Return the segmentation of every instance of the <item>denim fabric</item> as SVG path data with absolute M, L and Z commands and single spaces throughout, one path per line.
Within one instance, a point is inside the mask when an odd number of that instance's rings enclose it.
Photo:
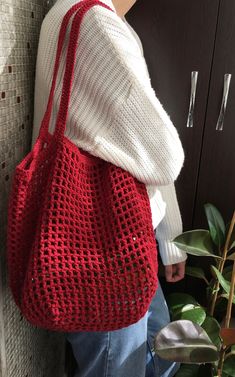
M 158 357 L 151 351 L 155 334 L 170 321 L 168 309 L 160 285 L 157 292 L 146 315 L 136 323 L 123 329 L 109 332 L 87 332 L 67 333 L 66 336 L 72 347 L 73 351 L 78 367 L 74 377 L 170 377 L 174 376 L 180 365 L 163 360 Z
M 154 344 L 154 339 L 159 330 L 165 326 L 170 322 L 170 318 L 168 308 L 160 284 L 155 296 L 152 301 L 149 309 L 147 314 L 148 318 L 147 327 L 147 349 L 148 347 L 146 358 L 146 372 L 145 377 L 173 377 L 179 368 L 180 365 L 177 363 L 173 363 L 162 359 L 158 356 L 152 351 Z

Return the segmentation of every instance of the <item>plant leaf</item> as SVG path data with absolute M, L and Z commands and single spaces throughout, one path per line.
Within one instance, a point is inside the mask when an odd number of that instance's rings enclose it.
M 200 367 L 200 365 L 194 364 L 182 364 L 179 370 L 176 374 L 175 377 L 196 377 L 198 376 L 198 372 Z
M 210 231 L 210 235 L 215 245 L 219 248 L 225 243 L 225 224 L 220 212 L 219 211 L 215 206 L 209 203 L 208 203 L 204 205 L 204 207 Z
M 226 346 L 230 346 L 235 344 L 235 329 L 233 328 L 222 328 L 220 331 L 220 335 L 223 340 L 223 342 Z
M 167 301 L 169 309 L 172 319 L 176 317 L 181 311 L 184 306 L 188 304 L 197 305 L 199 305 L 197 301 L 196 301 L 194 297 L 188 294 L 182 293 L 172 293 L 167 297 Z
M 235 376 L 235 353 L 233 352 L 231 352 L 226 355 L 223 366 L 223 372 L 227 374 L 229 376 Z
M 233 249 L 235 246 L 235 241 L 232 241 L 234 242 L 230 245 L 229 250 Z
M 203 279 L 208 285 L 209 283 L 202 268 L 189 266 L 186 266 L 186 268 L 185 272 L 187 275 L 201 279 Z
M 230 286 L 230 282 L 226 280 L 223 276 L 215 266 L 211 266 L 212 272 L 218 279 L 222 287 L 227 294 L 228 295 L 221 295 L 224 297 L 228 299 L 229 298 Z M 235 303 L 235 295 L 233 298 L 233 303 Z
M 218 353 L 217 349 L 213 344 L 204 329 L 198 325 L 187 320 L 179 320 L 181 321 L 170 322 L 167 326 L 160 330 L 155 338 L 154 345 L 155 352 L 162 358 L 167 360 L 193 364 L 210 363 L 218 360 Z
M 235 259 L 235 253 L 233 253 L 230 255 L 225 259 L 230 260 L 234 261 Z M 235 243 L 234 241 L 234 245 L 235 247 Z
M 198 304 L 194 297 L 188 294 L 182 293 L 173 293 L 169 295 L 168 294 L 167 301 L 168 305 L 171 311 L 178 311 L 181 307 L 186 305 L 187 304 Z
M 198 230 L 194 230 L 185 232 L 176 237 L 172 242 L 180 249 L 188 253 L 189 254 L 199 256 L 205 256 L 209 257 L 222 258 L 213 253 L 213 244 L 210 235 L 209 231 L 200 229 Z
M 216 345 L 217 348 L 219 348 L 221 344 L 221 340 L 219 335 L 220 333 L 220 329 L 221 329 L 220 325 L 215 318 L 211 317 L 212 316 L 207 316 L 205 320 L 202 325 L 202 327 L 207 333 L 214 345 Z
M 200 325 L 204 322 L 206 317 L 206 313 L 205 311 L 199 304 L 195 305 L 191 304 L 188 304 L 184 306 L 177 312 L 172 317 L 173 320 L 189 320 L 196 324 Z
M 169 295 L 167 299 L 169 308 L 171 315 L 173 321 L 184 319 L 187 320 L 191 320 L 191 321 L 200 325 L 203 323 L 206 317 L 206 313 L 203 307 L 197 302 L 193 296 L 187 294 L 181 293 L 174 293 L 170 295 Z

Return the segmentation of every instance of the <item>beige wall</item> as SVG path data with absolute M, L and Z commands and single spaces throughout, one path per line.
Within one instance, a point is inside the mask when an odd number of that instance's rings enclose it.
M 63 377 L 64 338 L 60 335 L 32 328 L 23 318 L 12 300 L 7 284 L 5 257 L 6 219 L 7 200 L 12 174 L 16 165 L 28 151 L 30 146 L 33 115 L 34 72 L 40 26 L 48 7 L 48 1 L 38 0 L 0 0 L 0 377 Z

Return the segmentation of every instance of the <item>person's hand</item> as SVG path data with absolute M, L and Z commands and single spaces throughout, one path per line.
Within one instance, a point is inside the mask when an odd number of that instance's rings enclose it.
M 183 279 L 185 275 L 185 267 L 186 261 L 170 265 L 165 266 L 165 277 L 167 282 L 171 282 L 174 283 L 179 281 Z

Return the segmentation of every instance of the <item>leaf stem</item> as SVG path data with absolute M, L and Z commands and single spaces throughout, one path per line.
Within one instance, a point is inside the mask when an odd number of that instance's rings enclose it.
M 229 245 L 235 223 L 235 211 L 234 211 L 232 219 L 227 236 L 225 244 L 223 251 L 222 258 L 219 263 L 218 269 L 220 272 L 222 274 L 226 260 Z M 214 292 L 212 296 L 212 299 L 209 311 L 209 313 L 212 317 L 213 316 L 217 299 L 220 283 L 218 279 L 217 280 L 215 283 L 212 291 Z
M 220 353 L 220 355 L 218 367 L 218 377 L 222 377 L 223 367 L 226 350 L 226 347 L 222 346 Z
M 225 328 L 229 328 L 230 326 L 231 315 L 232 309 L 233 299 L 234 295 L 235 281 L 235 262 L 234 260 L 233 265 L 232 275 L 230 289 L 229 293 L 229 297 L 227 306 L 227 310 L 225 320 Z

